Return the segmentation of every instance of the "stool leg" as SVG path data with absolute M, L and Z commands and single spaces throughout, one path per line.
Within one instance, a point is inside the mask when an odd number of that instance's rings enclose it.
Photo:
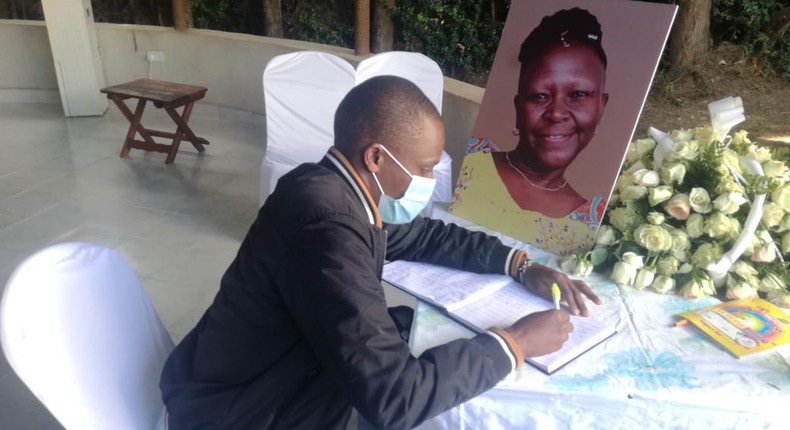
M 184 134 L 186 134 L 188 138 L 193 139 L 193 144 L 199 152 L 204 152 L 205 148 L 198 143 L 196 144 L 197 139 L 191 130 L 188 125 L 188 121 L 191 114 L 194 103 L 194 101 L 187 103 L 184 107 L 183 112 L 180 116 L 176 109 L 170 106 L 164 107 L 169 115 L 177 125 L 177 129 L 174 136 L 172 144 L 165 163 L 170 165 L 174 160 Z
M 129 120 L 130 126 L 119 157 L 128 157 L 133 142 L 137 131 L 142 130 L 143 128 L 140 123 L 141 118 L 146 105 L 146 100 L 139 99 L 134 114 L 132 114 L 125 104 L 122 99 L 115 97 L 110 97 L 125 117 Z M 141 132 L 141 136 L 145 139 L 145 135 Z

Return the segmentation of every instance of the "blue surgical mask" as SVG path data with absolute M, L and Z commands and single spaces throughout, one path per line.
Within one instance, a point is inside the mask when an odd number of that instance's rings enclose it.
M 413 175 L 382 145 L 381 147 L 404 172 L 410 176 L 411 180 L 403 196 L 398 200 L 386 195 L 375 173 L 372 174 L 381 193 L 378 208 L 382 219 L 385 223 L 392 224 L 403 224 L 408 223 L 415 219 L 420 212 L 425 208 L 433 194 L 436 181 L 437 180 Z

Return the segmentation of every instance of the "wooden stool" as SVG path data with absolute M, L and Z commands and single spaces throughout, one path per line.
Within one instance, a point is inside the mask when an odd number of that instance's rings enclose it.
M 200 152 L 204 152 L 208 141 L 195 135 L 188 125 L 194 103 L 205 96 L 207 88 L 177 83 L 145 79 L 141 79 L 130 82 L 101 89 L 101 92 L 107 94 L 107 98 L 113 101 L 130 123 L 129 129 L 120 154 L 121 157 L 127 157 L 132 148 L 165 153 L 168 154 L 164 164 L 172 164 L 182 140 L 188 141 Z M 144 128 L 140 123 L 147 101 L 153 102 L 154 106 L 165 110 L 178 127 L 175 133 L 155 130 Z M 133 114 L 123 101 L 130 98 L 138 99 L 136 110 Z M 170 144 L 161 144 L 154 141 L 152 136 L 172 139 Z M 135 138 L 138 132 L 143 140 L 139 140 Z M 183 106 L 183 111 L 179 114 L 177 109 Z

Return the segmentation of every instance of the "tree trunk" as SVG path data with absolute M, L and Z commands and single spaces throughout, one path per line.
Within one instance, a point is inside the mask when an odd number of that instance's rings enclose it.
M 13 1 L 11 0 L 0 0 L 0 19 L 10 19 L 12 18 L 11 11 L 11 6 L 10 1 Z
M 370 55 L 370 0 L 356 0 L 355 15 L 355 54 L 361 56 Z
M 394 40 L 394 26 L 390 12 L 395 8 L 396 0 L 374 0 L 375 5 L 373 11 L 373 52 L 384 52 L 393 50 Z
M 706 56 L 709 49 L 710 27 L 710 19 L 712 7 L 712 0 L 677 0 L 679 9 L 670 38 L 670 74 L 678 76 L 687 70 L 689 66 L 700 61 Z
M 191 0 L 172 0 L 173 17 L 174 27 L 177 30 L 185 30 L 193 27 L 193 23 L 191 9 Z
M 264 30 L 265 36 L 281 38 L 283 37 L 283 22 L 282 15 L 281 0 L 263 0 Z

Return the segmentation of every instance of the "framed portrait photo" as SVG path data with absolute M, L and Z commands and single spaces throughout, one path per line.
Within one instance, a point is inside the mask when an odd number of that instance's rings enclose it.
M 535 0 L 512 2 L 478 114 L 454 191 L 450 213 L 558 255 L 583 252 L 591 248 L 624 157 L 645 101 L 676 12 L 676 6 L 623 0 Z

